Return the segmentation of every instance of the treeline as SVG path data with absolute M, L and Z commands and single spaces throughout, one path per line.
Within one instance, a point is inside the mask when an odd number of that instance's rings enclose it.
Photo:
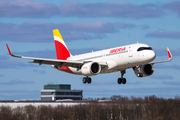
M 30 105 L 23 107 L 19 107 L 13 108 L 6 106 L 0 106 L 0 120 L 179 120 L 180 118 L 180 97 L 177 96 L 173 99 L 157 98 L 159 97 L 153 96 L 148 96 L 143 98 L 139 98 L 131 97 L 131 98 L 119 96 L 113 96 L 110 98 L 100 98 L 103 99 L 108 99 L 109 101 L 102 102 L 98 102 L 97 99 L 91 99 L 91 101 L 86 103 L 82 103 L 78 105 L 73 105 L 69 106 L 59 105 L 55 107 L 43 105 L 36 107 L 32 105 Z

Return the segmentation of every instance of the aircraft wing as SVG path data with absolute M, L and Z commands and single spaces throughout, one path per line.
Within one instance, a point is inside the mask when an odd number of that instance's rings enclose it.
M 167 46 L 167 50 L 169 58 L 170 59 L 158 61 L 154 61 L 149 64 L 152 64 L 159 63 L 171 61 L 172 59 L 173 58 L 171 53 L 168 47 Z
M 50 65 L 54 65 L 59 67 L 66 66 L 77 68 L 79 68 L 84 64 L 92 61 L 85 61 L 69 60 L 63 60 L 53 59 L 37 58 L 31 57 L 19 56 L 12 54 L 7 44 L 6 44 L 9 54 L 14 57 L 21 58 L 29 59 L 34 60 L 29 62 L 30 63 L 36 63 L 40 65 L 43 64 Z M 104 67 L 108 65 L 104 62 L 100 63 L 98 63 L 102 66 L 100 67 Z

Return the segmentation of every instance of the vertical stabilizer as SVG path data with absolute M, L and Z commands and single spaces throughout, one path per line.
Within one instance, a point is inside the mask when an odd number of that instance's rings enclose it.
M 55 29 L 54 31 L 53 29 L 54 39 L 56 51 L 57 59 L 64 60 L 65 60 L 69 57 L 71 56 L 71 55 L 62 37 L 58 29 Z

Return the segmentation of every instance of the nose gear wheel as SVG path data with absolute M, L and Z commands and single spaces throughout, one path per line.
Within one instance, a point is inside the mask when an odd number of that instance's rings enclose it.
M 137 65 L 136 68 L 138 68 L 139 74 L 138 72 L 138 77 L 143 77 L 143 73 L 142 75 L 141 70 L 142 65 Z

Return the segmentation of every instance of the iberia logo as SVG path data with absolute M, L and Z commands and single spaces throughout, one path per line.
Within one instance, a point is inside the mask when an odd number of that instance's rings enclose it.
M 126 50 L 126 47 L 121 47 L 123 48 L 118 48 L 110 50 L 109 54 L 110 53 L 114 53 L 121 52 Z

